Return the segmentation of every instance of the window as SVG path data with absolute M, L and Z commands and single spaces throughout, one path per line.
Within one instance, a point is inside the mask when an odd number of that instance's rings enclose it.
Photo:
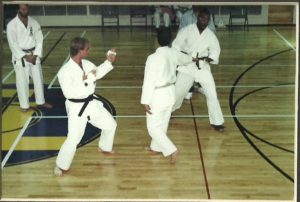
M 30 5 L 29 8 L 29 15 L 36 16 L 43 16 L 44 14 L 44 6 Z
M 87 6 L 67 6 L 67 15 L 87 15 Z
M 95 6 L 89 6 L 90 11 L 90 15 L 101 15 L 101 6 L 97 5 L 93 5 Z

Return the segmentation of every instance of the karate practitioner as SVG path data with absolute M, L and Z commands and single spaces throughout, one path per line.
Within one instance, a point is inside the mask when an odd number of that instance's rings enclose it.
M 201 58 L 199 65 L 192 64 L 179 67 L 175 86 L 176 92 L 176 102 L 173 108 L 173 111 L 181 107 L 184 97 L 195 81 L 201 84 L 207 103 L 210 123 L 213 128 L 219 132 L 223 132 L 225 127 L 223 125 L 224 121 L 222 111 L 217 96 L 215 84 L 210 68 L 209 63 L 216 64 L 219 62 L 220 48 L 218 40 L 214 33 L 207 26 L 210 19 L 210 12 L 206 9 L 201 9 L 198 14 L 198 19 L 197 24 L 192 24 L 178 32 L 178 33 L 172 44 L 172 48 L 182 51 L 194 57 Z
M 16 75 L 16 85 L 21 111 L 25 112 L 29 110 L 30 107 L 29 102 L 29 76 L 31 76 L 34 85 L 35 101 L 38 106 L 48 108 L 52 108 L 52 105 L 45 102 L 44 93 L 43 82 L 43 78 L 41 66 L 41 61 L 43 45 L 43 37 L 42 33 L 41 28 L 37 21 L 32 18 L 28 16 L 29 10 L 27 4 L 20 4 L 17 16 L 10 21 L 7 26 L 7 38 L 10 49 L 12 53 L 12 61 Z
M 116 122 L 110 113 L 104 108 L 103 104 L 95 94 L 96 80 L 104 77 L 107 73 L 113 69 L 112 63 L 115 61 L 116 57 L 115 49 L 111 49 L 107 54 L 107 60 L 99 66 L 97 67 L 91 62 L 85 59 L 89 53 L 89 41 L 84 38 L 76 37 L 71 41 L 70 50 L 70 60 L 58 71 L 58 79 L 64 95 L 66 98 L 66 109 L 68 116 L 68 135 L 60 150 L 56 160 L 56 166 L 53 173 L 58 176 L 63 175 L 63 171 L 67 171 L 70 167 L 72 161 L 76 151 L 77 146 L 83 137 L 87 122 L 88 122 L 102 130 L 98 146 L 98 151 L 105 153 L 115 153 L 112 149 L 115 132 L 117 126 Z
M 175 88 L 174 84 L 176 80 L 176 65 L 192 63 L 193 59 L 192 57 L 175 50 L 169 47 L 168 46 L 171 40 L 171 30 L 167 28 L 162 28 L 157 31 L 158 42 L 160 47 L 156 49 L 155 53 L 151 54 L 147 59 L 145 68 L 141 99 L 141 103 L 144 107 L 146 112 L 147 129 L 152 139 L 149 150 L 153 152 L 162 152 L 163 156 L 171 156 L 171 163 L 175 163 L 178 155 L 178 150 L 167 135 L 167 130 L 173 105 L 175 101 Z

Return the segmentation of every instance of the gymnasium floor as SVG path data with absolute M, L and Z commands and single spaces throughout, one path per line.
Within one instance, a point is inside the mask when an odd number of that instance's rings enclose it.
M 174 165 L 160 155 L 151 155 L 143 148 L 151 142 L 146 129 L 145 114 L 140 103 L 141 87 L 143 80 L 144 66 L 147 56 L 155 51 L 154 42 L 156 38 L 154 32 L 143 28 L 121 28 L 119 32 L 113 28 L 100 29 L 92 28 L 44 28 L 43 32 L 45 37 L 44 46 L 43 70 L 46 96 L 49 102 L 54 104 L 54 110 L 44 110 L 35 108 L 26 113 L 20 112 L 15 88 L 15 77 L 10 61 L 11 55 L 4 35 L 4 57 L 2 73 L 2 103 L 2 195 L 3 199 L 11 198 L 24 199 L 180 199 L 229 199 L 292 200 L 294 196 L 295 122 L 295 103 L 296 53 L 292 46 L 296 44 L 296 27 L 251 27 L 249 33 L 237 28 L 233 32 L 225 29 L 217 30 L 221 48 L 220 64 L 211 66 L 217 87 L 218 96 L 224 115 L 226 128 L 224 133 L 219 133 L 211 129 L 208 120 L 205 96 L 195 92 L 191 101 L 185 101 L 181 109 L 176 112 L 170 122 L 168 134 L 180 151 L 178 162 Z M 117 155 L 104 155 L 96 152 L 99 130 L 89 126 L 73 161 L 70 171 L 62 177 L 53 176 L 56 155 L 67 134 L 67 121 L 64 106 L 64 101 L 56 75 L 60 67 L 68 58 L 68 48 L 70 40 L 76 36 L 83 36 L 91 40 L 90 60 L 97 64 L 104 62 L 106 50 L 112 47 L 117 47 L 117 60 L 114 70 L 97 83 L 96 92 L 102 96 L 106 107 L 116 118 L 118 125 L 114 145 Z M 34 107 L 34 97 L 31 97 L 32 105 Z

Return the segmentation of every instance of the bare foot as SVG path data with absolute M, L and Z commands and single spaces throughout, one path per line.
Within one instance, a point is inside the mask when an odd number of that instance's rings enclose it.
M 151 149 L 151 148 L 147 146 L 147 147 L 144 148 L 144 149 L 152 154 L 159 154 L 162 152 L 155 151 Z
M 45 102 L 44 104 L 40 105 L 37 106 L 40 107 L 41 107 L 49 109 L 53 108 L 53 105 L 50 104 Z
M 21 112 L 25 113 L 29 111 L 31 109 L 29 108 L 20 108 Z
M 54 175 L 57 176 L 63 176 L 64 171 L 65 172 L 67 172 L 61 169 L 57 166 L 55 166 L 54 171 Z
M 171 162 L 170 160 L 171 164 L 175 164 L 178 156 L 179 155 L 179 151 L 177 150 L 171 154 Z
M 97 151 L 104 154 L 112 155 L 116 153 L 114 150 L 110 151 L 111 152 L 105 151 L 104 151 L 100 148 L 98 146 Z

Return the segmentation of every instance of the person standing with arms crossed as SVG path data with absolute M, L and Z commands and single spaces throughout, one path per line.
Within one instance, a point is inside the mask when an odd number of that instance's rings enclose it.
M 28 5 L 26 4 L 20 4 L 17 16 L 10 21 L 7 26 L 7 38 L 10 49 L 12 53 L 12 61 L 16 75 L 16 85 L 21 111 L 26 112 L 30 109 L 29 98 L 29 75 L 32 78 L 34 86 L 34 91 L 36 104 L 41 107 L 48 108 L 52 108 L 52 105 L 45 102 L 44 94 L 43 79 L 42 71 L 41 66 L 41 61 L 43 45 L 43 37 L 42 33 L 41 28 L 37 21 L 32 18 L 28 16 L 29 12 Z

